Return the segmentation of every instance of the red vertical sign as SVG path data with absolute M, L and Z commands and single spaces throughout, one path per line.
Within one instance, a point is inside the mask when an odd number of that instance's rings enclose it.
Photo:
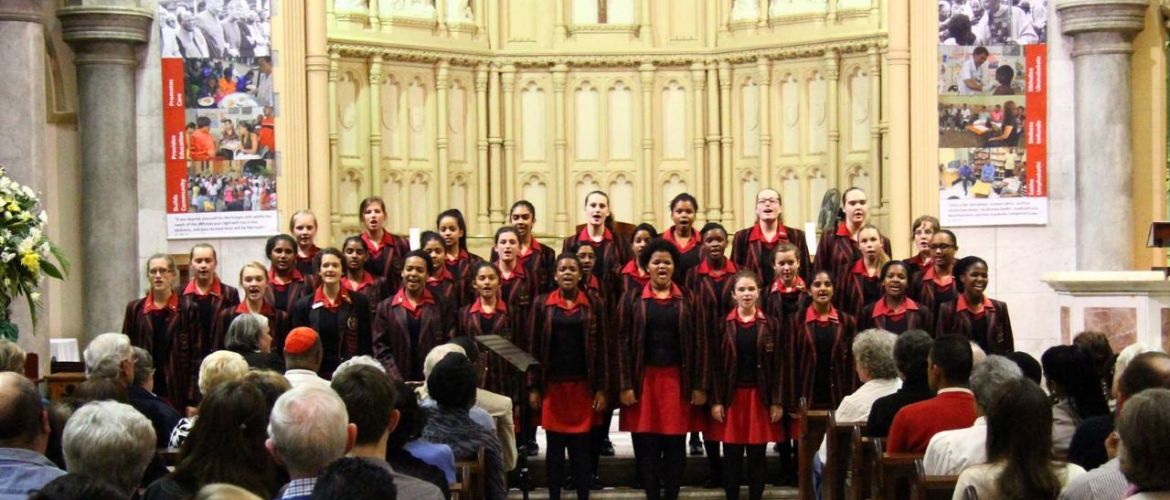
M 1026 196 L 1031 197 L 1047 197 L 1047 166 L 1046 159 L 1047 125 L 1046 121 L 1047 113 L 1047 44 L 1024 46 L 1027 72 L 1026 81 L 1026 148 L 1027 182 Z
M 189 191 L 187 184 L 187 137 L 185 129 L 186 96 L 184 74 L 184 60 L 180 58 L 162 58 L 162 68 L 163 117 L 166 178 L 167 213 L 187 213 Z

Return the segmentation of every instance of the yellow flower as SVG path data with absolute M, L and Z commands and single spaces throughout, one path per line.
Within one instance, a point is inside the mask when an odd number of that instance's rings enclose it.
M 21 260 L 21 264 L 35 274 L 39 272 L 40 258 L 35 252 L 30 252 L 22 255 Z
M 7 209 L 9 211 L 14 213 L 19 212 L 20 208 L 16 201 L 13 201 L 8 204 Z

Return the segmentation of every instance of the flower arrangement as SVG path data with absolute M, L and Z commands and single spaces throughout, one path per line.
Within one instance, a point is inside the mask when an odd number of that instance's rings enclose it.
M 12 302 L 22 296 L 28 301 L 31 316 L 35 328 L 40 301 L 40 293 L 36 291 L 44 276 L 62 280 L 67 276 L 69 264 L 61 249 L 48 239 L 45 232 L 47 213 L 40 209 L 37 193 L 30 188 L 12 180 L 3 167 L 0 167 L 0 338 L 15 340 L 18 334 L 17 326 L 10 321 L 10 309 Z

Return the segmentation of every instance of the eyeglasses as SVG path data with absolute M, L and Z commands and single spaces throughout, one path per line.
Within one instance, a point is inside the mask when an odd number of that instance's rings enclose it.
M 148 270 L 148 275 L 164 275 L 172 273 L 169 268 L 153 268 Z
M 948 244 L 933 244 L 929 246 L 933 250 L 939 250 L 944 251 L 949 249 L 956 248 L 952 245 Z

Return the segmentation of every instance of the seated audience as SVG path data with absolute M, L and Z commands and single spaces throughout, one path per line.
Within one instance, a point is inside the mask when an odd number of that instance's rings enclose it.
M 423 373 L 425 382 L 418 388 L 416 393 L 423 408 L 435 408 L 436 402 L 429 396 L 426 381 L 435 365 L 449 354 L 457 353 L 466 357 L 466 353 L 460 345 L 452 343 L 447 343 L 434 347 L 424 359 Z M 469 410 L 469 415 L 473 421 L 491 432 L 497 432 L 495 419 L 483 408 L 473 405 Z M 477 387 L 476 396 L 478 397 L 479 391 Z
M 387 444 L 387 461 L 395 471 L 432 483 L 442 491 L 445 497 L 449 497 L 449 484 L 455 482 L 454 457 L 450 447 L 444 444 L 437 444 L 421 439 L 421 433 L 427 421 L 427 413 L 419 407 L 416 397 L 396 397 L 395 409 L 400 415 L 397 427 L 390 432 Z M 403 381 L 393 381 L 396 394 L 403 395 L 413 394 L 410 389 Z
M 129 394 L 128 389 L 121 379 L 100 377 L 87 379 L 79 385 L 70 396 L 76 409 L 90 402 L 99 401 L 112 401 L 129 404 Z
M 24 374 L 24 369 L 26 354 L 23 350 L 17 343 L 6 339 L 0 339 L 0 372 L 12 372 L 20 374 Z
M 66 474 L 45 456 L 50 436 L 49 419 L 36 386 L 21 374 L 13 372 L 0 372 L 0 498 L 24 498 L 53 480 Z
M 219 483 L 207 485 L 201 488 L 193 498 L 193 500 L 262 500 L 262 498 L 240 487 L 231 484 Z
M 345 403 L 350 422 L 357 426 L 356 440 L 350 456 L 364 458 L 392 473 L 399 494 L 404 498 L 415 499 L 444 500 L 443 493 L 435 485 L 393 470 L 386 460 L 388 439 L 391 432 L 398 424 L 400 413 L 394 409 L 396 397 L 414 398 L 412 393 L 397 394 L 393 384 L 380 363 L 376 363 L 372 366 L 360 363 L 347 365 L 348 361 L 336 368 L 330 385 Z
M 280 396 L 271 413 L 268 429 L 269 437 L 265 446 L 277 462 L 286 466 L 291 479 L 278 498 L 284 500 L 304 500 L 310 497 L 319 473 L 335 460 L 342 457 L 352 448 L 356 432 L 356 426 L 349 424 L 345 404 L 332 389 L 312 386 L 300 386 L 292 389 Z
M 86 500 L 119 498 L 121 494 L 108 483 L 102 480 L 69 472 L 51 481 L 32 494 L 27 496 L 28 500 Z M 6 493 L 0 493 L 0 497 L 7 497 Z M 27 498 L 21 496 L 15 498 Z
M 109 482 L 120 494 L 119 498 L 131 498 L 135 495 L 145 470 L 155 456 L 155 436 L 150 421 L 131 406 L 111 401 L 99 401 L 87 404 L 79 409 L 69 418 L 63 433 L 63 452 L 68 471 Z
M 1165 432 L 1170 425 L 1170 389 L 1156 388 L 1144 391 L 1130 398 L 1121 413 L 1117 426 L 1120 439 L 1118 450 L 1122 472 L 1138 493 L 1127 498 L 1142 500 L 1170 498 L 1170 455 L 1166 454 L 1170 446 L 1170 433 Z
M 272 408 L 279 397 L 284 393 L 291 389 L 290 383 L 282 374 L 271 370 L 253 369 L 242 379 L 249 382 L 258 388 L 264 396 L 267 410 L 270 414 Z
M 133 379 L 134 363 L 134 352 L 128 336 L 120 333 L 104 333 L 92 339 L 83 354 L 87 379 L 110 378 L 122 382 L 124 387 L 129 386 Z
M 1085 471 L 1074 464 L 1059 463 L 1051 461 L 1052 437 L 1051 432 L 1036 432 L 1052 424 L 1053 410 L 1046 393 L 1030 380 L 1020 378 L 1006 382 L 992 402 L 987 416 L 986 455 L 989 462 L 969 467 L 960 474 L 954 492 L 953 500 L 963 500 L 968 486 L 974 486 L 978 498 L 1020 500 L 1055 498 L 1065 483 Z
M 897 413 L 891 426 L 885 450 L 892 453 L 924 453 L 932 437 L 938 432 L 972 426 L 976 417 L 974 396 L 967 386 L 972 368 L 972 351 L 969 342 L 963 336 L 947 335 L 935 339 L 929 355 L 928 381 L 931 389 L 937 392 L 936 397 L 906 406 Z
M 1088 356 L 1104 392 L 1107 395 L 1111 393 L 1114 380 L 1114 371 L 1116 355 L 1113 351 L 1108 338 L 1103 332 L 1085 331 L 1074 336 L 1072 344 L 1081 348 Z
M 225 383 L 242 379 L 248 372 L 248 365 L 240 354 L 229 351 L 216 351 L 205 357 L 200 366 L 198 381 L 199 393 L 204 396 L 208 395 L 221 385 Z M 180 448 L 187 437 L 198 415 L 193 415 L 181 419 L 170 434 L 168 446 L 172 448 Z
M 1018 365 L 1025 377 L 1039 385 L 1042 383 L 1042 378 L 1043 372 L 1040 363 L 1028 353 L 1021 351 L 1016 351 L 1005 355 Z
M 897 390 L 899 381 L 893 353 L 897 336 L 884 330 L 876 329 L 869 329 L 862 332 L 853 340 L 852 349 L 857 374 L 862 384 L 855 392 L 843 398 L 834 415 L 837 422 L 863 422 L 868 419 L 872 406 L 877 399 L 893 394 Z M 827 440 L 823 440 L 817 454 L 818 461 L 823 464 L 827 456 Z
M 868 416 L 865 434 L 872 437 L 886 437 L 895 415 L 905 406 L 934 397 L 934 392 L 930 389 L 928 379 L 928 357 L 933 339 L 923 330 L 911 330 L 899 335 L 894 346 L 894 359 L 896 368 L 902 381 L 901 386 L 895 393 L 874 400 Z
M 1087 352 L 1075 345 L 1062 345 L 1050 348 L 1042 355 L 1041 360 L 1048 391 L 1056 401 L 1053 410 L 1054 421 L 1052 426 L 1053 440 L 1053 453 L 1059 457 L 1067 457 L 1072 437 L 1077 427 L 1084 419 L 1108 414 L 1109 410 L 1106 398 L 1092 360 Z
M 1131 355 L 1145 347 L 1132 349 L 1126 348 L 1119 354 L 1116 373 L 1121 373 L 1114 386 L 1118 395 L 1117 400 L 1118 412 L 1123 411 L 1130 398 L 1150 389 L 1170 389 L 1170 355 L 1160 352 L 1147 352 L 1133 356 Z M 1113 457 L 1102 465 L 1071 481 L 1061 494 L 1061 500 L 1087 500 L 1109 498 L 1123 498 L 1130 485 L 1122 472 L 1119 458 Z M 1112 434 L 1107 439 L 1112 446 L 1116 445 L 1116 434 Z M 1106 439 L 1102 439 L 1102 448 L 1106 447 Z M 1111 449 L 1108 455 L 1115 455 Z
M 415 498 L 406 493 L 401 493 L 401 489 L 388 469 L 372 462 L 356 458 L 342 458 L 331 463 L 321 474 L 312 491 L 311 500 L 396 500 L 400 494 L 404 498 L 410 499 Z
M 237 315 L 232 321 L 225 335 L 225 349 L 242 355 L 250 367 L 283 371 L 284 367 L 283 359 L 271 351 L 273 339 L 270 333 L 269 321 L 267 317 L 260 314 L 247 313 Z
M 494 419 L 495 429 L 501 444 L 501 449 L 506 470 L 510 471 L 515 468 L 517 451 L 516 447 L 515 428 L 513 420 L 513 403 L 511 398 L 483 389 L 484 380 L 487 370 L 487 359 L 482 354 L 477 341 L 471 336 L 454 337 L 450 343 L 462 347 L 470 362 L 476 366 L 479 377 L 475 406 L 484 410 Z
M 970 380 L 971 389 L 974 395 L 978 417 L 971 427 L 940 432 L 930 439 L 923 461 L 926 473 L 930 475 L 957 475 L 968 466 L 986 463 L 986 438 L 987 432 L 986 417 L 991 406 L 998 396 L 1000 388 L 1009 381 L 1023 378 L 1022 370 L 1009 358 L 993 355 L 973 368 Z
M 322 363 L 324 353 L 319 336 L 316 331 L 308 327 L 298 327 L 291 330 L 286 338 L 284 348 L 285 376 L 294 389 L 300 386 L 313 386 L 321 388 L 329 388 L 329 382 L 319 376 L 318 372 Z
M 275 465 L 267 454 L 264 443 L 267 438 L 268 410 L 262 391 L 251 383 L 241 379 L 221 384 L 203 399 L 200 405 L 200 418 L 196 420 L 182 449 L 173 473 L 151 484 L 146 491 L 145 500 L 178 500 L 190 497 L 205 485 L 217 483 L 234 484 L 262 497 L 269 498 L 276 493 L 279 486 Z
M 1086 418 L 1078 425 L 1069 445 L 1068 460 L 1090 471 L 1099 467 L 1111 459 L 1106 451 L 1105 441 L 1114 431 L 1115 414 L 1111 412 L 1104 415 Z M 1114 380 L 1110 385 L 1111 389 L 1110 398 L 1116 400 L 1119 409 L 1119 403 L 1122 398 L 1119 389 L 1121 377 L 1130 363 L 1138 354 L 1150 351 L 1145 345 L 1139 342 L 1126 347 L 1116 356 L 1111 371 L 1114 375 Z
M 450 446 L 457 460 L 475 460 L 480 450 L 484 452 L 484 478 L 486 482 L 485 494 L 489 500 L 503 500 L 508 496 L 499 441 L 494 433 L 473 422 L 468 412 L 475 400 L 478 374 L 466 356 L 451 352 L 435 365 L 426 382 L 430 396 L 437 404 L 436 408 L 428 408 L 429 418 L 421 437 L 432 442 L 446 444 Z
M 155 368 L 151 354 L 143 348 L 135 347 L 135 360 L 133 381 L 129 388 L 128 396 L 129 404 L 151 420 L 156 434 L 156 447 L 162 448 L 167 446 L 170 434 L 181 419 L 181 415 L 169 404 L 153 393 L 154 377 Z

